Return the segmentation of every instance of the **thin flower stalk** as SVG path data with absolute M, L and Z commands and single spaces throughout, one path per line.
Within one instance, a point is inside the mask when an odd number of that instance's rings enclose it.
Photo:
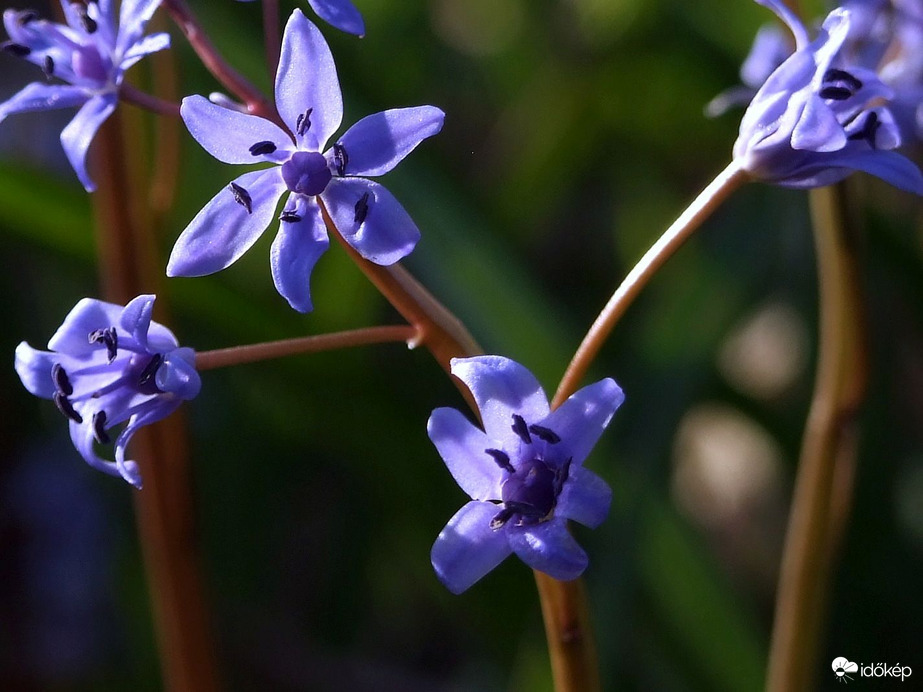
M 180 104 L 168 101 L 142 91 L 128 83 L 124 83 L 120 86 L 119 93 L 119 99 L 159 115 L 168 116 L 174 118 L 178 118 L 180 114 Z
M 737 162 L 731 162 L 695 199 L 648 250 L 620 284 L 590 328 L 567 368 L 551 405 L 556 407 L 575 392 L 584 376 L 614 328 L 627 309 L 652 277 L 706 219 L 737 189 L 749 178 Z
M 283 357 L 334 350 L 357 346 L 406 341 L 410 347 L 414 346 L 419 333 L 417 328 L 407 325 L 388 325 L 270 342 L 219 349 L 197 353 L 195 360 L 197 370 L 206 370 L 261 361 Z
M 811 205 L 817 253 L 820 307 L 820 325 L 817 379 L 804 437 L 780 573 L 766 689 L 772 692 L 812 687 L 826 612 L 829 582 L 851 502 L 853 472 L 857 450 L 856 415 L 864 395 L 867 370 L 863 311 L 855 246 L 848 226 L 843 185 L 811 191 Z

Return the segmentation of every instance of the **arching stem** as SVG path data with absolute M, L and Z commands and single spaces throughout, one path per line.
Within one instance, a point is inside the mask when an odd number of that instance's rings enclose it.
M 580 383 L 605 342 L 624 313 L 641 291 L 666 261 L 719 206 L 734 191 L 748 180 L 748 176 L 733 160 L 695 199 L 651 247 L 631 270 L 615 291 L 591 327 L 578 348 L 563 377 L 553 400 L 553 406 L 559 405 L 578 389 Z

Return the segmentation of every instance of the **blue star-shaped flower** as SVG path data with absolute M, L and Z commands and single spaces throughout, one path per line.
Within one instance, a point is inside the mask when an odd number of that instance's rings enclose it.
M 912 162 L 891 150 L 901 145 L 901 134 L 887 103 L 894 93 L 873 70 L 852 64 L 843 48 L 850 32 L 851 13 L 839 8 L 828 15 L 816 39 L 809 43 L 806 30 L 781 0 L 756 0 L 775 11 L 788 25 L 795 37 L 797 50 L 772 73 L 754 97 L 741 122 L 739 137 L 734 147 L 734 157 L 754 178 L 788 187 L 803 188 L 819 187 L 837 182 L 856 170 L 866 171 L 902 189 L 923 194 L 923 176 Z
M 451 372 L 469 387 L 478 405 L 485 431 L 481 430 L 454 408 L 435 409 L 428 423 L 429 435 L 458 484 L 472 498 L 447 524 L 432 547 L 431 558 L 438 578 L 454 593 L 461 593 L 514 552 L 529 566 L 562 581 L 577 578 L 588 565 L 588 558 L 569 533 L 565 521 L 570 519 L 594 528 L 607 516 L 612 492 L 601 478 L 584 468 L 582 464 L 625 397 L 616 382 L 607 378 L 580 390 L 552 412 L 546 396 L 533 375 L 520 364 L 500 356 L 481 356 L 451 361 Z
M 127 444 L 140 427 L 158 421 L 173 412 L 182 401 L 194 398 L 200 390 L 200 378 L 194 367 L 193 349 L 179 347 L 175 336 L 164 326 L 151 320 L 155 296 L 141 294 L 125 307 L 93 299 L 83 299 L 73 308 L 48 344 L 49 351 L 38 351 L 22 341 L 15 352 L 15 369 L 24 385 L 32 394 L 52 400 L 69 421 L 71 440 L 89 465 L 112 475 L 119 475 L 138 488 L 142 487 L 138 465 L 125 457 Z M 94 443 L 107 444 L 111 441 L 107 430 L 128 421 L 115 441 L 115 462 L 104 460 L 94 451 Z
M 323 20 L 342 31 L 361 37 L 365 35 L 365 28 L 362 16 L 350 0 L 308 0 L 308 4 Z M 238 0 L 242 1 L 252 1 L 250 0 Z
M 112 0 L 101 0 L 85 3 L 60 0 L 68 24 L 61 24 L 41 19 L 32 11 L 4 10 L 3 21 L 10 40 L 3 44 L 3 51 L 23 58 L 41 67 L 48 81 L 59 79 L 67 84 L 33 82 L 0 105 L 0 123 L 10 114 L 80 106 L 80 110 L 61 133 L 61 141 L 65 152 L 80 181 L 89 193 L 96 189 L 86 169 L 86 154 L 95 133 L 116 107 L 124 72 L 144 56 L 169 47 L 169 36 L 163 33 L 143 36 L 145 26 L 161 0 L 122 0 L 118 24 Z
M 312 310 L 309 279 L 313 266 L 330 244 L 321 210 L 321 201 L 344 238 L 362 257 L 381 265 L 390 265 L 412 252 L 420 232 L 400 203 L 382 186 L 362 176 L 378 176 L 390 171 L 425 138 L 440 132 L 445 114 L 433 106 L 390 110 L 361 119 L 328 149 L 323 148 L 342 120 L 342 98 L 332 55 L 319 30 L 296 9 L 286 26 L 275 88 L 277 110 L 290 132 L 265 119 L 219 106 L 198 95 L 183 99 L 181 114 L 191 134 L 210 154 L 226 164 L 272 163 L 276 166 L 243 174 L 215 196 L 199 213 L 178 238 L 166 269 L 169 276 L 204 276 L 228 267 L 253 245 L 273 219 L 280 196 L 287 195 L 279 230 L 271 249 L 272 274 L 277 290 L 298 311 Z

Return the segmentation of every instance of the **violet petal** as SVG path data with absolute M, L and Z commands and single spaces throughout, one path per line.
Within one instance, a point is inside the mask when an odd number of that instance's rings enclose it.
M 68 125 L 62 130 L 60 138 L 66 155 L 76 173 L 78 178 L 88 192 L 94 191 L 96 187 L 86 169 L 86 157 L 90 144 L 98 129 L 114 110 L 118 101 L 117 96 L 112 93 L 104 93 L 93 97 L 83 105 Z
M 310 291 L 310 277 L 315 264 L 328 248 L 329 241 L 325 225 L 318 205 L 315 199 L 293 194 L 289 198 L 285 210 L 301 219 L 297 221 L 281 221 L 279 230 L 272 244 L 270 257 L 273 280 L 278 291 L 295 310 L 306 313 L 313 309 Z
M 456 594 L 463 592 L 502 562 L 511 552 L 506 531 L 490 529 L 490 521 L 499 512 L 499 507 L 493 503 L 473 501 L 463 506 L 450 520 L 437 538 L 431 551 L 432 564 L 440 581 L 451 591 Z
M 321 196 L 336 226 L 343 238 L 365 258 L 379 265 L 389 265 L 400 260 L 412 251 L 419 239 L 420 232 L 406 211 L 387 189 L 373 181 L 362 178 L 333 178 Z
M 519 527 L 509 527 L 506 532 L 512 549 L 527 565 L 556 579 L 564 581 L 572 580 L 580 576 L 589 564 L 587 555 L 571 536 L 566 526 L 566 521 L 562 518 L 556 518 L 538 525 Z
M 410 108 L 392 109 L 365 117 L 350 127 L 337 142 L 345 148 L 348 155 L 348 163 L 345 169 L 345 175 L 368 176 L 379 176 L 391 170 L 423 140 L 438 133 L 443 126 L 444 112 L 430 105 Z M 332 150 L 326 156 L 332 157 Z
M 183 99 L 180 111 L 183 120 L 191 135 L 207 152 L 220 161 L 231 164 L 251 164 L 266 161 L 283 162 L 288 159 L 294 149 L 291 137 L 274 123 L 263 118 L 216 105 L 200 95 L 194 95 Z M 277 147 L 273 153 L 254 156 L 249 149 L 259 142 L 271 142 Z
M 198 213 L 179 237 L 173 249 L 167 268 L 167 276 L 202 276 L 224 269 L 235 261 L 252 246 L 272 221 L 279 198 L 286 189 L 277 166 L 271 169 L 246 173 L 232 182 L 248 192 L 252 203 L 250 212 L 241 204 L 237 202 L 234 194 L 226 186 Z
M 613 414 L 624 400 L 624 395 L 620 387 L 610 377 L 582 388 L 572 395 L 560 406 L 548 415 L 540 424 L 552 430 L 562 438 L 561 445 L 566 445 L 566 456 L 570 457 L 575 465 L 582 464 L 608 424 Z
M 595 528 L 601 524 L 608 514 L 611 503 L 612 493 L 611 489 L 605 481 L 596 474 L 583 467 L 571 466 L 568 475 L 568 480 L 564 485 L 561 493 L 558 498 L 556 513 L 565 518 L 573 520 L 591 528 Z
M 460 412 L 452 408 L 437 408 L 430 416 L 427 427 L 428 434 L 458 485 L 474 500 L 499 500 L 503 471 L 485 450 L 492 447 L 492 443 L 484 433 L 472 423 Z
M 297 133 L 298 118 L 309 109 L 313 109 L 310 116 L 310 127 L 305 130 L 303 136 L 296 135 L 296 140 L 302 149 L 319 151 L 340 125 L 342 118 L 342 97 L 333 57 L 321 33 L 304 15 L 301 11 L 296 9 L 291 16 L 285 28 L 279 65 L 276 76 L 275 91 L 277 109 L 283 121 L 292 133 Z
M 488 439 L 508 452 L 519 449 L 520 439 L 512 430 L 512 414 L 522 415 L 528 423 L 538 422 L 548 417 L 549 409 L 547 396 L 532 373 L 522 365 L 505 357 L 488 355 L 461 359 L 457 358 L 451 360 L 451 372 L 469 388 L 477 403 Z

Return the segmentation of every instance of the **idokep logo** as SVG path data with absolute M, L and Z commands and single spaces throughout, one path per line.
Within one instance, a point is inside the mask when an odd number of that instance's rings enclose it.
M 884 663 L 859 664 L 850 661 L 844 657 L 836 657 L 832 663 L 832 668 L 839 682 L 845 682 L 853 680 L 854 674 L 858 673 L 861 678 L 891 678 L 898 679 L 902 682 L 912 674 L 911 666 L 891 665 Z
M 849 661 L 843 657 L 838 657 L 833 660 L 832 664 L 832 668 L 837 678 L 838 682 L 846 682 L 853 679 L 848 673 L 857 673 L 859 668 L 857 664 Z

